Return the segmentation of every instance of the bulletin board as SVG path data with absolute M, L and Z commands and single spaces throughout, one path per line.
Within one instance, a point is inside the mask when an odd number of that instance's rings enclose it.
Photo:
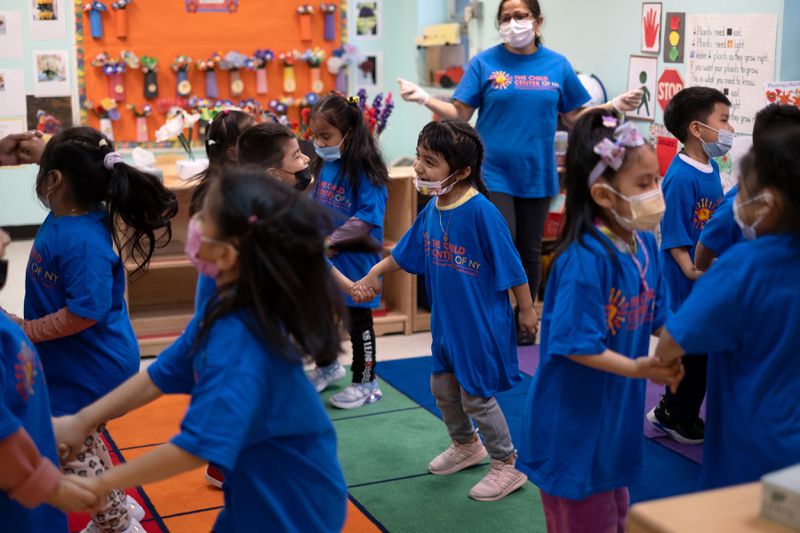
M 82 123 L 98 128 L 101 120 L 85 108 L 87 100 L 96 105 L 110 94 L 109 78 L 100 67 L 92 66 L 93 59 L 103 52 L 118 59 L 124 50 L 133 51 L 137 57 L 150 56 L 158 59 L 158 98 L 145 99 L 145 73 L 141 70 L 128 69 L 123 75 L 125 100 L 117 104 L 120 117 L 113 125 L 114 137 L 120 147 L 134 146 L 137 135 L 136 116 L 127 106 L 134 103 L 139 110 L 148 102 L 153 108 L 152 115 L 147 118 L 149 137 L 148 145 L 155 146 L 155 132 L 166 120 L 166 113 L 170 106 L 179 103 L 177 91 L 178 77 L 171 67 L 177 56 L 188 56 L 194 61 L 187 75 L 192 87 L 191 96 L 205 98 L 205 74 L 196 68 L 195 61 L 209 59 L 215 51 L 224 56 L 231 50 L 250 56 L 258 49 L 270 49 L 276 56 L 267 66 L 268 94 L 256 94 L 256 72 L 244 68 L 239 71 L 244 87 L 243 94 L 234 97 L 230 93 L 230 73 L 216 68 L 220 100 L 232 100 L 235 104 L 246 99 L 255 99 L 266 110 L 271 100 L 292 96 L 296 102 L 312 91 L 311 67 L 300 59 L 293 62 L 297 89 L 289 94 L 283 91 L 284 68 L 278 55 L 295 50 L 301 52 L 318 47 L 325 51 L 328 57 L 346 41 L 347 0 L 336 0 L 337 7 L 333 41 L 323 40 L 324 20 L 319 1 L 311 2 L 300 0 L 227 0 L 221 3 L 204 0 L 131 0 L 124 10 L 127 21 L 127 38 L 120 38 L 116 26 L 119 11 L 110 8 L 111 1 L 105 2 L 109 9 L 102 13 L 103 38 L 92 38 L 90 13 L 84 11 L 85 0 L 75 0 L 76 19 L 77 73 Z M 320 78 L 323 84 L 322 95 L 335 87 L 335 77 L 329 73 L 323 61 L 320 70 Z M 312 40 L 303 42 L 300 37 L 300 19 L 304 16 L 310 17 Z M 314 10 L 311 15 L 298 15 L 298 8 L 310 4 Z M 290 108 L 289 117 L 295 121 L 299 115 L 299 110 Z M 221 9 L 205 9 L 210 3 L 222 5 Z

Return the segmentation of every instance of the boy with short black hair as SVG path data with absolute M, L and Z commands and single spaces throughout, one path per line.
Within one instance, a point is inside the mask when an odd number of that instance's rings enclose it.
M 665 110 L 664 121 L 667 128 L 683 145 L 683 149 L 670 165 L 662 186 L 666 204 L 666 210 L 661 226 L 662 239 L 661 248 L 664 258 L 664 274 L 670 297 L 670 308 L 674 313 L 689 295 L 694 282 L 702 274 L 693 267 L 694 253 L 701 231 L 714 214 L 723 197 L 719 168 L 713 158 L 722 156 L 730 150 L 733 140 L 733 129 L 729 123 L 731 101 L 717 89 L 705 87 L 690 87 L 676 94 Z M 702 444 L 704 437 L 704 424 L 698 413 L 706 392 L 706 369 L 707 357 L 703 355 L 689 355 L 683 359 L 686 375 L 675 395 L 667 388 L 659 404 L 647 414 L 649 421 L 677 441 L 688 444 Z

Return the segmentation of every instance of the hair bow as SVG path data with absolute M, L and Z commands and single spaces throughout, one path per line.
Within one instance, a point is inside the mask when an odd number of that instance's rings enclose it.
M 623 164 L 626 152 L 626 148 L 642 146 L 645 142 L 635 125 L 631 122 L 627 122 L 616 128 L 614 132 L 614 142 L 606 137 L 595 146 L 593 151 L 600 156 L 600 160 L 595 166 L 589 176 L 589 185 L 591 186 L 603 173 L 609 167 L 617 171 Z

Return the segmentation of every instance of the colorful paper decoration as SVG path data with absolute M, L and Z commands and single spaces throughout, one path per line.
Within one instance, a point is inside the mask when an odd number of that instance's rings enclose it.
M 92 38 L 97 39 L 103 39 L 103 32 L 102 13 L 106 11 L 107 9 L 104 3 L 100 1 L 94 1 L 84 4 L 84 12 L 88 13 Z
M 297 12 L 299 16 L 299 32 L 301 41 L 312 41 L 312 30 L 311 21 L 314 11 L 314 7 L 309 4 L 302 5 L 297 8 Z
M 54 6 L 54 0 L 36 0 L 35 3 L 35 15 L 34 13 L 35 20 L 42 21 L 55 20 L 56 16 Z
M 127 39 L 128 33 L 127 13 L 126 9 L 132 0 L 119 0 L 112 3 L 111 6 L 115 14 L 115 26 L 117 38 L 122 40 Z
M 49 134 L 54 135 L 59 133 L 64 130 L 61 120 L 41 109 L 37 111 L 37 123 L 36 130 L 41 132 L 44 134 Z
M 322 93 L 324 89 L 324 85 L 321 79 L 320 69 L 322 62 L 326 59 L 327 55 L 323 49 L 317 47 L 312 50 L 308 50 L 300 57 L 310 66 L 310 78 L 312 91 L 316 93 Z
M 336 77 L 335 88 L 336 91 L 344 94 L 348 91 L 348 66 L 357 51 L 352 45 L 345 45 L 341 48 L 337 49 L 332 52 L 332 56 L 327 61 L 327 65 L 328 71 Z
M 237 97 L 244 93 L 244 82 L 241 77 L 240 70 L 246 68 L 250 69 L 254 66 L 247 56 L 235 51 L 230 51 L 220 62 L 219 69 L 230 72 L 230 92 L 233 97 Z
M 115 58 L 111 58 L 105 53 L 98 54 L 93 60 L 91 64 L 96 67 L 102 68 L 103 72 L 108 78 L 108 91 L 109 97 L 119 103 L 125 101 L 124 73 L 127 67 L 134 68 L 138 68 L 139 64 L 139 59 L 133 52 L 123 51 L 123 55 L 121 59 Z
M 667 12 L 665 19 L 667 26 L 667 31 L 664 32 L 665 36 L 665 40 L 663 54 L 663 61 L 666 63 L 683 63 L 684 57 L 685 13 L 671 12 Z
M 144 104 L 141 110 L 138 110 L 136 104 L 129 104 L 128 109 L 133 113 L 136 118 L 136 142 L 143 143 L 149 141 L 149 133 L 148 129 L 147 118 L 152 114 L 153 110 L 152 106 L 149 104 Z
M 205 73 L 205 89 L 206 97 L 210 99 L 215 99 L 219 98 L 219 94 L 218 81 L 216 73 L 216 69 L 222 61 L 222 57 L 220 53 L 214 52 L 208 60 L 198 60 L 195 65 L 198 71 Z
M 184 55 L 176 57 L 171 69 L 176 73 L 177 79 L 177 95 L 181 97 L 187 97 L 191 94 L 192 88 L 191 83 L 188 79 L 188 72 L 192 65 L 192 58 Z
M 296 89 L 296 80 L 294 68 L 294 64 L 300 53 L 296 50 L 280 54 L 279 57 L 283 66 L 283 88 L 285 93 L 293 93 Z
M 266 68 L 268 67 L 269 63 L 273 61 L 274 57 L 274 53 L 268 49 L 260 49 L 255 51 L 253 57 L 256 76 L 256 93 L 261 95 L 268 94 L 268 77 Z
M 144 98 L 150 100 L 154 99 L 158 97 L 158 83 L 157 74 L 158 62 L 155 57 L 147 56 L 143 56 L 140 61 L 141 67 L 145 77 L 144 84 Z
M 394 105 L 391 91 L 387 94 L 385 102 L 383 93 L 376 94 L 371 106 L 367 104 L 367 95 L 366 90 L 362 88 L 358 92 L 358 104 L 370 129 L 370 132 L 377 137 L 381 135 L 384 130 L 393 111 Z
M 336 20 L 335 13 L 338 6 L 334 3 L 328 3 L 322 2 L 320 5 L 320 10 L 323 14 L 324 26 L 324 30 L 323 39 L 330 42 L 335 41 L 336 35 Z
M 85 103 L 85 107 L 96 115 L 100 120 L 100 131 L 111 140 L 114 140 L 113 125 L 113 121 L 120 120 L 120 114 L 117 107 L 117 102 L 111 98 L 102 99 L 100 104 L 96 106 L 88 99 Z

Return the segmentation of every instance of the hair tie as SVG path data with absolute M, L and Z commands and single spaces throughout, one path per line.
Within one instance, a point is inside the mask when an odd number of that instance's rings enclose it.
M 360 102 L 360 98 L 356 96 L 352 96 L 347 98 L 347 103 L 350 105 L 355 106 L 359 106 Z
M 104 156 L 103 164 L 107 170 L 112 171 L 117 163 L 124 163 L 122 156 L 119 152 L 114 151 L 110 152 Z
M 108 143 L 106 139 L 102 137 L 98 143 L 98 147 L 101 147 L 108 146 Z
M 252 225 L 258 221 L 258 219 L 257 215 L 253 214 L 247 217 L 247 222 Z
M 595 166 L 589 176 L 588 182 L 591 187 L 608 167 L 612 168 L 616 171 L 622 166 L 627 148 L 642 146 L 645 142 L 639 131 L 633 123 L 627 122 L 616 128 L 614 132 L 614 141 L 606 138 L 596 144 L 593 151 L 600 156 L 600 160 Z M 604 118 L 604 127 L 612 123 Z
M 218 143 L 215 140 L 211 139 L 207 139 L 207 141 L 206 141 L 209 146 L 215 145 Z

